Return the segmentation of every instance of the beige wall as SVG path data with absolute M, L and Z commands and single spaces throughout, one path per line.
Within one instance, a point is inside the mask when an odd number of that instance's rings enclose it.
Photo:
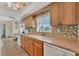
M 11 36 L 12 38 L 13 30 L 13 22 L 12 21 L 9 21 L 5 22 L 5 27 L 6 37 L 7 37 Z
M 20 34 L 20 22 L 19 21 L 15 21 L 13 23 L 13 34 Z M 18 23 L 16 24 L 15 22 L 16 22 Z
M 15 33 L 20 34 L 20 21 L 17 21 L 17 25 L 16 26 L 15 21 L 11 21 L 13 20 L 9 21 L 0 21 L 0 25 L 1 23 L 4 24 L 5 24 L 5 36 L 7 37 L 11 36 L 12 38 Z M 17 27 L 17 28 L 16 29 L 16 27 Z

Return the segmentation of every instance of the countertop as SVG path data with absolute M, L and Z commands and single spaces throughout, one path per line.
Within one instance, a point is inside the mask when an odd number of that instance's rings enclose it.
M 63 36 L 62 38 L 56 37 L 50 37 L 38 35 L 34 35 L 28 34 L 30 35 L 23 34 L 22 35 L 36 39 L 44 42 L 50 44 L 63 48 L 74 52 L 79 54 L 79 39 L 78 38 L 74 39 L 65 39 Z

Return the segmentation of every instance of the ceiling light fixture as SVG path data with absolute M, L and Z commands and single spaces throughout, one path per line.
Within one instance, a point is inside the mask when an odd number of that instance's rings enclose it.
M 9 8 L 16 10 L 18 10 L 25 7 L 26 5 L 26 3 L 22 2 L 8 2 L 7 5 Z

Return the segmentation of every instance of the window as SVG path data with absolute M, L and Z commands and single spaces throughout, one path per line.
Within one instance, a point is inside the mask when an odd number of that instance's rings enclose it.
M 36 17 L 37 27 L 37 32 L 51 32 L 50 19 L 50 13 L 48 12 L 41 15 L 39 15 Z

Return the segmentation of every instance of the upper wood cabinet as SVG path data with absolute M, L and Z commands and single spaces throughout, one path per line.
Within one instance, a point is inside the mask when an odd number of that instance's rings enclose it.
M 77 24 L 79 24 L 79 2 L 77 2 L 77 8 L 76 6 L 77 10 Z
M 53 3 L 51 7 L 51 9 L 52 13 L 51 11 L 52 17 L 51 15 L 52 19 L 52 25 L 58 25 L 59 15 L 59 10 L 58 3 Z
M 79 18 L 77 17 L 79 14 L 78 12 L 76 12 L 78 11 L 79 7 L 77 8 L 76 3 L 74 2 L 58 2 L 60 3 L 56 2 L 58 3 L 52 3 L 51 7 L 52 13 L 52 25 L 56 25 L 60 24 L 60 23 L 64 25 L 65 24 L 77 24 L 77 22 L 79 22 L 77 19 Z M 77 9 L 77 11 L 76 11 L 76 7 Z
M 59 7 L 58 11 L 59 13 L 58 17 L 59 15 L 59 21 L 57 22 L 62 23 L 63 23 L 62 19 L 63 21 L 63 3 L 61 2 L 58 3 L 58 9 Z
M 26 27 L 31 27 L 35 26 L 34 16 L 33 18 L 33 16 L 29 16 L 25 18 L 24 17 Z
M 67 2 L 63 3 L 62 7 L 63 11 L 62 9 L 63 15 L 62 14 L 63 17 L 62 19 L 63 21 L 62 20 L 63 24 L 76 24 L 76 3 L 72 2 Z

